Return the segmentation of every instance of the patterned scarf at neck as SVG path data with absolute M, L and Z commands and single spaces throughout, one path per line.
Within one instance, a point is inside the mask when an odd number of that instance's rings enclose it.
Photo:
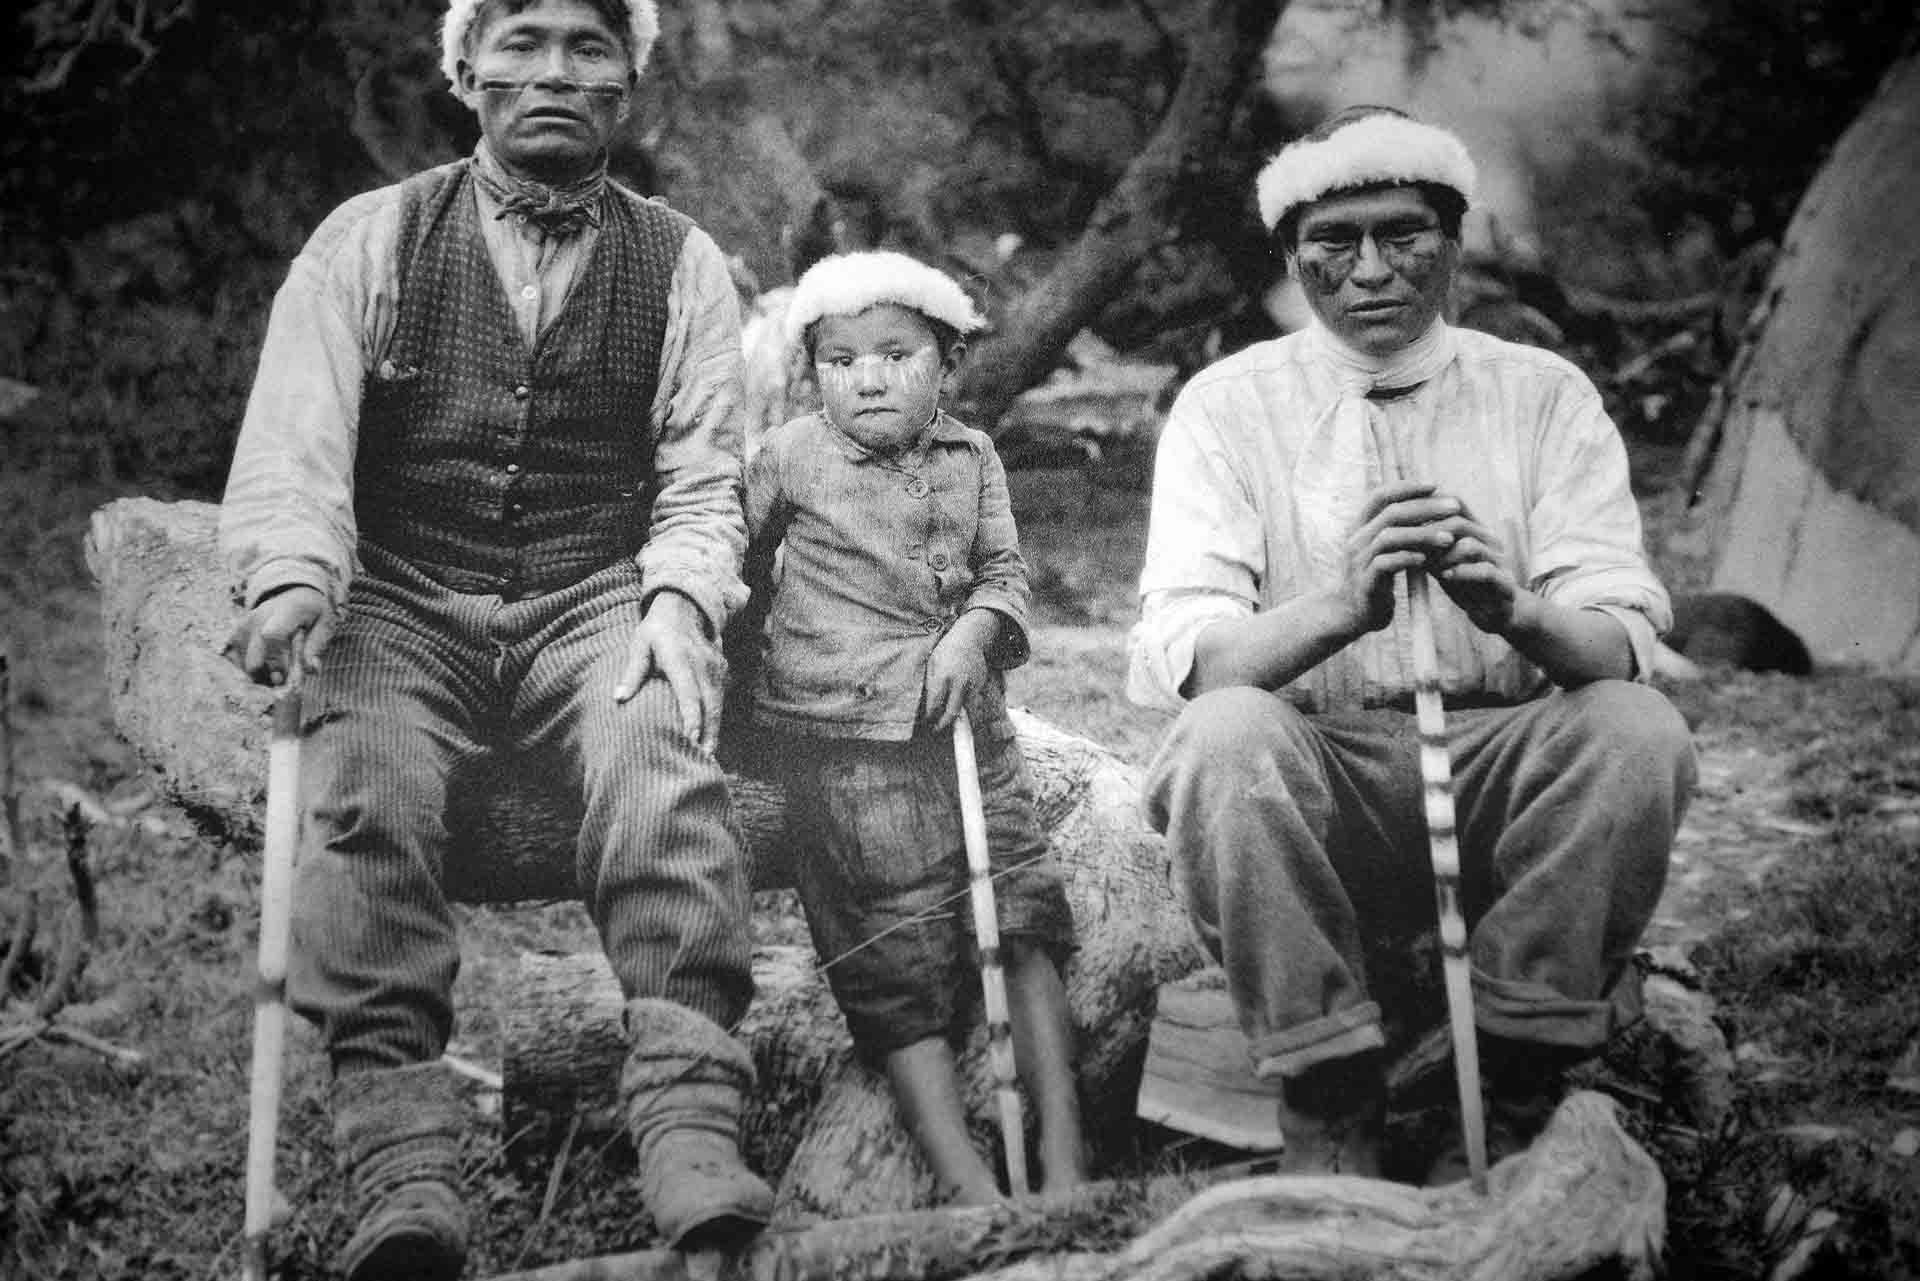
M 499 207 L 496 219 L 518 214 L 551 239 L 565 240 L 576 235 L 589 226 L 601 226 L 601 201 L 608 177 L 604 156 L 593 172 L 578 182 L 557 186 L 516 178 L 505 171 L 483 143 L 476 151 L 473 173 L 485 192 Z

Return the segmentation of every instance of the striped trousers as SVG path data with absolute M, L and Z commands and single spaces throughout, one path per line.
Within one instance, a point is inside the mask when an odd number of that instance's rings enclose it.
M 745 867 L 724 775 L 714 759 L 684 733 L 665 681 L 655 678 L 624 706 L 610 697 L 642 613 L 639 570 L 624 560 L 564 589 L 520 601 L 451 592 L 376 548 L 369 550 L 337 629 L 306 688 L 303 773 L 306 834 L 296 874 L 289 1000 L 295 1010 L 318 1025 L 337 1075 L 437 1059 L 453 1031 L 451 992 L 460 957 L 442 871 L 463 852 L 449 848 L 446 818 L 449 779 L 488 745 L 507 743 L 579 786 L 584 812 L 576 849 L 576 882 L 627 997 L 674 1001 L 726 1028 L 738 1020 L 752 994 Z
M 1168 837 L 1178 885 L 1204 946 L 1221 962 L 1256 1065 L 1285 1076 L 1414 1036 L 1445 1011 L 1410 1008 L 1408 994 L 1438 1000 L 1437 957 L 1411 957 L 1412 943 L 1434 927 L 1434 898 L 1414 716 L 1394 709 L 1307 716 L 1279 695 L 1244 687 L 1202 694 L 1184 709 L 1149 767 L 1145 791 L 1149 819 Z M 1661 694 L 1641 684 L 1605 680 L 1513 707 L 1451 710 L 1447 714 L 1477 1025 L 1488 1035 L 1580 1053 L 1599 1049 L 1620 1019 L 1621 979 L 1662 891 L 1670 850 L 1696 777 L 1687 725 Z

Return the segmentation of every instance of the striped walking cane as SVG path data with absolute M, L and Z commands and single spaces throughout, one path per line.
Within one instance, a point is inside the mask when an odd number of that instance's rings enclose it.
M 1467 935 L 1460 899 L 1460 866 L 1451 770 L 1428 574 L 1413 568 L 1406 575 L 1420 763 L 1430 858 L 1434 879 L 1444 981 L 1463 1134 L 1472 1189 L 1483 1196 L 1487 1191 L 1486 1127 L 1480 1087 L 1481 1074 L 1471 990 Z M 1376 439 L 1390 476 L 1402 476 L 1389 434 L 1376 431 Z
M 282 1086 L 286 1020 L 285 985 L 290 937 L 291 878 L 300 822 L 298 786 L 302 708 L 300 685 L 301 659 L 297 644 L 287 677 L 274 705 L 270 740 L 262 874 L 260 939 L 257 971 L 245 1195 L 243 1275 L 246 1281 L 267 1281 L 267 1239 L 275 1217 L 275 1159 Z
M 1460 902 L 1460 862 L 1455 826 L 1455 812 L 1436 644 L 1433 629 L 1428 576 L 1418 569 L 1408 571 L 1409 617 L 1412 639 L 1416 707 L 1427 830 L 1435 885 L 1444 979 L 1458 1087 L 1462 1129 L 1473 1190 L 1483 1195 L 1487 1192 L 1486 1130 L 1480 1090 L 1480 1067 L 1471 991 L 1466 928 Z
M 995 1083 L 1010 1194 L 1018 1198 L 1029 1192 L 1021 1101 L 1017 1089 L 1011 1019 L 1000 952 L 997 917 L 982 796 L 970 717 L 962 708 L 953 725 L 956 770 L 970 880 L 971 903 L 981 970 L 984 1009 L 989 1033 L 989 1060 Z

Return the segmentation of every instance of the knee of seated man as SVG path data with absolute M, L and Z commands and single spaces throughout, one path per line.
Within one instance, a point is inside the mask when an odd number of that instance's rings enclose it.
M 1679 711 L 1656 689 L 1633 681 L 1598 681 L 1570 692 L 1572 702 L 1579 709 L 1581 726 L 1591 738 L 1654 760 L 1675 758 L 1691 753 L 1692 735 Z
M 1235 686 L 1204 692 L 1189 702 L 1170 732 L 1168 744 L 1199 754 L 1212 766 L 1229 766 L 1247 758 L 1243 750 L 1254 743 L 1295 739 L 1305 727 L 1304 717 L 1290 702 L 1267 691 L 1249 686 Z

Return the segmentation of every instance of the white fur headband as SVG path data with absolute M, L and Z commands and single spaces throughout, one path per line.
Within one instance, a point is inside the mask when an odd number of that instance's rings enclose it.
M 960 286 L 944 273 L 902 253 L 888 251 L 863 251 L 825 257 L 806 271 L 799 280 L 787 310 L 785 325 L 789 343 L 799 343 L 808 325 L 827 315 L 853 316 L 879 303 L 895 303 L 947 324 L 962 334 L 974 332 L 986 323 Z
M 1429 182 L 1452 188 L 1471 203 L 1475 181 L 1475 167 L 1462 142 L 1448 131 L 1396 115 L 1369 115 L 1342 126 L 1324 139 L 1296 141 L 1287 145 L 1261 169 L 1256 185 L 1260 217 L 1271 231 L 1289 211 L 1338 191 L 1371 184 Z
M 450 0 L 442 26 L 442 71 L 451 85 L 458 89 L 458 68 L 470 30 L 486 0 Z M 658 10 L 654 0 L 621 0 L 630 20 L 627 35 L 631 49 L 634 73 L 638 75 L 643 69 L 659 32 Z

